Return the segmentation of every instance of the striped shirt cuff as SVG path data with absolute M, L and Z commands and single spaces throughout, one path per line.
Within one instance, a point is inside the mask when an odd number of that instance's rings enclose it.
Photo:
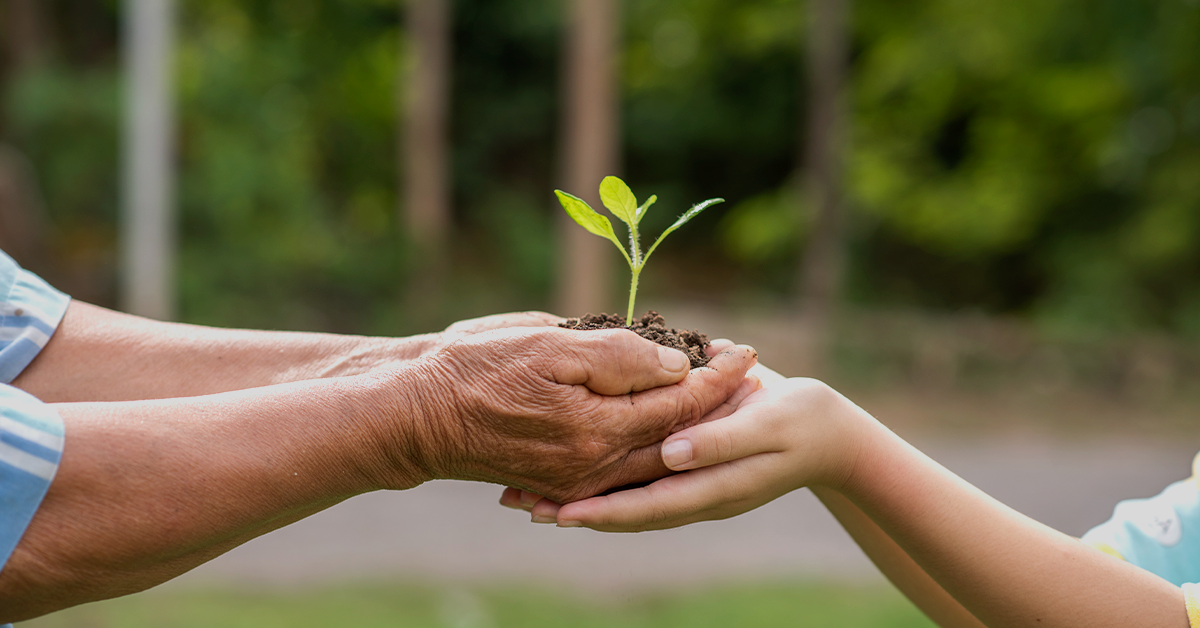
M 11 383 L 45 346 L 65 314 L 70 298 L 52 287 L 35 275 L 22 269 L 9 257 L 0 250 L 0 383 Z
M 50 406 L 14 387 L 0 384 L 0 566 L 7 562 L 46 493 L 55 475 L 62 455 L 64 440 L 63 424 L 57 412 Z

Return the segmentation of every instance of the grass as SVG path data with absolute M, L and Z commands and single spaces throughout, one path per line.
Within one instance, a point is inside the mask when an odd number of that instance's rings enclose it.
M 492 587 L 443 588 L 408 583 L 359 585 L 289 591 L 177 590 L 156 591 L 78 607 L 19 624 L 16 628 L 183 628 L 220 626 L 230 628 L 327 628 L 331 626 L 407 628 L 530 628 L 571 626 L 575 628 L 621 627 L 626 628 L 776 628 L 933 628 L 933 624 L 893 589 L 884 587 L 859 588 L 798 583 L 773 583 L 712 588 L 680 593 L 647 594 L 601 601 L 541 589 Z

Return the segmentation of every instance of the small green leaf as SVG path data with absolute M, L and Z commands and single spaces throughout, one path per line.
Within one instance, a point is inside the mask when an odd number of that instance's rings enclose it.
M 723 198 L 714 198 L 702 202 L 694 206 L 677 219 L 676 222 L 666 229 L 653 244 L 642 259 L 643 265 L 660 243 L 672 232 L 685 224 L 710 206 L 724 202 Z
M 636 212 L 635 221 L 639 223 L 651 205 L 652 206 L 657 200 L 656 195 L 652 195 L 643 205 L 638 208 Z
M 702 202 L 694 206 L 682 215 L 667 231 L 672 231 L 682 226 L 704 210 L 713 205 L 725 202 L 723 198 L 713 198 Z
M 609 209 L 615 216 L 631 227 L 637 224 L 637 214 L 638 210 L 636 198 L 628 186 L 620 178 L 613 176 L 607 176 L 602 181 L 599 188 L 600 197 L 605 207 Z
M 632 262 L 624 248 L 616 236 L 610 220 L 594 210 L 583 200 L 559 189 L 554 191 L 564 209 L 573 220 L 592 234 L 605 238 L 613 242 L 632 267 Z

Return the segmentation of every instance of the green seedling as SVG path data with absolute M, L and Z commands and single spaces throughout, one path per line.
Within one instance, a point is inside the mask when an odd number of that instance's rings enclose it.
M 664 231 L 643 255 L 640 248 L 638 224 L 658 198 L 653 195 L 640 206 L 630 188 L 620 179 L 614 176 L 604 177 L 599 188 L 600 197 L 605 207 L 615 216 L 627 225 L 629 232 L 629 251 L 618 240 L 610 220 L 593 209 L 582 199 L 560 190 L 554 191 L 569 216 L 592 234 L 608 239 L 615 244 L 627 261 L 631 270 L 631 282 L 626 323 L 632 325 L 640 272 L 649 258 L 662 241 L 671 233 L 712 205 L 724 202 L 721 198 L 709 199 L 693 206 Z

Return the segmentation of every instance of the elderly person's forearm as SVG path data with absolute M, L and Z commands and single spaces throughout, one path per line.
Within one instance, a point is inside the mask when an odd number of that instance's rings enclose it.
M 45 349 L 12 384 L 47 402 L 122 401 L 197 396 L 304 380 L 355 375 L 381 369 L 394 368 L 476 332 L 498 327 L 548 325 L 562 319 L 543 313 L 527 312 L 497 315 L 456 323 L 445 331 L 402 338 L 373 337 L 317 333 L 226 329 L 157 321 L 74 301 Z
M 409 406 L 399 387 L 369 376 L 296 383 L 201 397 L 140 402 L 57 404 L 69 437 L 55 481 L 0 577 L 0 622 L 20 620 L 76 604 L 142 590 L 176 576 L 244 542 L 362 492 L 376 488 L 386 477 L 398 487 L 421 483 L 417 467 L 382 470 L 376 424 L 387 414 Z M 390 431 L 397 435 L 420 421 L 392 421 Z M 404 459 L 403 452 L 396 452 L 390 460 Z
M 352 375 L 414 359 L 437 342 L 436 334 L 397 339 L 294 332 L 279 332 L 223 329 L 157 321 L 116 312 L 75 300 L 47 346 L 12 384 L 47 402 L 120 401 L 195 396 L 324 377 Z

